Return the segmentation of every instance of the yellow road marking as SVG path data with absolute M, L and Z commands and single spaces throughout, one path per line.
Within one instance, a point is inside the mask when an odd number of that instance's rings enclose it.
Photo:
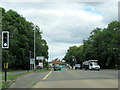
M 42 79 L 44 80 L 50 75 L 52 71 L 51 71 Z

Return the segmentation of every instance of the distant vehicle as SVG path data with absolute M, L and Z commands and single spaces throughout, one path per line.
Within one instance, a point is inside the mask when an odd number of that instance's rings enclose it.
M 61 70 L 61 66 L 58 64 L 56 65 L 54 65 L 53 69 L 54 67 L 54 71 L 59 70 Z
M 81 67 L 81 65 L 79 64 L 75 64 L 74 68 L 75 66 L 75 69 L 80 69 Z
M 54 66 L 49 66 L 49 68 L 52 68 Z
M 62 68 L 67 67 L 66 65 L 60 65 Z
M 67 67 L 70 69 L 72 69 L 72 66 L 70 65 Z
M 39 62 L 39 68 L 42 69 L 43 67 L 43 63 Z
M 61 68 L 64 66 L 60 65 Z
M 87 60 L 89 61 L 84 61 L 83 64 L 83 68 L 85 68 L 85 70 L 89 70 L 87 69 L 92 70 L 98 70 L 99 72 L 100 68 L 100 67 L 97 62 L 99 61 L 97 60 Z

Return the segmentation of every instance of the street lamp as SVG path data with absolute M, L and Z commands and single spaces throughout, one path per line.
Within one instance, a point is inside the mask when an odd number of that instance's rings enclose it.
M 33 26 L 34 34 L 34 71 L 35 69 L 35 54 L 36 50 L 35 49 L 36 47 L 35 42 L 36 44 L 35 39 L 35 26 Z

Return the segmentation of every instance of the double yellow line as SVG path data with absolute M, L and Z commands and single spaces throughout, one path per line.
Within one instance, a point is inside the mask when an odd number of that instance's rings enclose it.
M 50 75 L 52 71 L 51 71 L 42 79 L 44 80 Z

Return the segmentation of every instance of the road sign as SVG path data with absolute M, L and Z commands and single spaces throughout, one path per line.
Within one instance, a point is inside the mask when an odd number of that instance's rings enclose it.
M 43 67 L 43 63 L 40 63 L 39 61 L 39 66 Z
M 38 56 L 37 55 L 36 60 L 44 60 L 44 56 Z
M 9 31 L 2 31 L 2 48 L 9 48 Z
M 30 64 L 34 64 L 34 58 L 30 58 Z
M 4 68 L 8 69 L 8 63 L 4 63 Z

